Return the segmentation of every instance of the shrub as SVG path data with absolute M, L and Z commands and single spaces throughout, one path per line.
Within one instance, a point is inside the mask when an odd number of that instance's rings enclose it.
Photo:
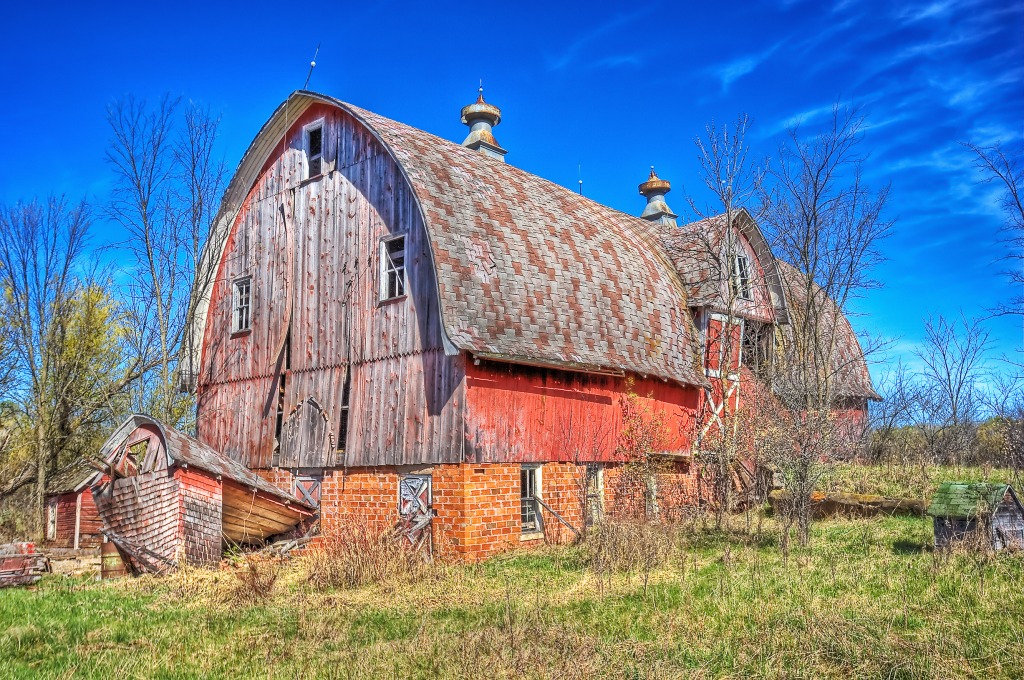
M 614 572 L 624 572 L 641 571 L 646 574 L 665 563 L 671 554 L 672 543 L 671 530 L 668 526 L 638 521 L 608 520 L 595 527 L 588 535 L 585 545 L 589 566 L 597 575 L 608 575 Z
M 267 601 L 271 596 L 276 583 L 281 573 L 281 565 L 278 559 L 261 555 L 256 553 L 244 555 L 239 567 L 232 572 L 236 579 L 229 587 L 227 591 L 227 599 L 232 604 L 250 604 Z
M 426 572 L 426 556 L 413 548 L 402 534 L 392 529 L 383 529 L 354 518 L 346 518 L 339 522 L 334 529 L 322 536 L 301 559 L 302 568 L 307 583 L 315 590 L 320 591 L 344 588 L 355 588 L 369 584 L 407 582 L 422 578 Z

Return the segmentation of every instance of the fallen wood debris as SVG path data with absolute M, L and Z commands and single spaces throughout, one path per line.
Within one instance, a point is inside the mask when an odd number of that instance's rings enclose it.
M 49 561 L 45 555 L 35 552 L 34 543 L 23 543 L 0 544 L 0 588 L 21 585 L 32 585 L 39 581 L 44 573 L 50 573 Z
M 924 516 L 927 508 L 927 502 L 918 499 L 895 498 L 867 494 L 837 493 L 830 494 L 816 493 L 812 495 L 812 512 L 814 517 L 853 516 L 897 515 Z M 786 490 L 776 490 L 769 493 L 769 502 L 773 511 L 777 511 L 779 505 L 789 499 Z

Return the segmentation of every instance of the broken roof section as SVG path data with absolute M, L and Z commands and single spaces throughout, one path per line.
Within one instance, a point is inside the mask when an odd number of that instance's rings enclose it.
M 988 515 L 1004 498 L 1008 490 L 1020 507 L 1020 503 L 1009 484 L 950 482 L 940 484 L 927 511 L 930 516 L 961 519 L 972 519 Z
M 240 463 L 231 459 L 192 437 L 166 426 L 149 416 L 141 414 L 133 414 L 114 431 L 101 450 L 100 455 L 116 476 L 131 476 L 126 473 L 130 470 L 134 474 L 175 467 L 185 467 L 197 469 L 234 482 L 242 486 L 277 498 L 282 501 L 312 510 L 313 507 L 298 500 L 265 480 Z M 144 457 L 132 459 L 132 446 L 144 441 L 149 441 Z M 154 434 L 160 438 L 156 441 L 151 441 Z

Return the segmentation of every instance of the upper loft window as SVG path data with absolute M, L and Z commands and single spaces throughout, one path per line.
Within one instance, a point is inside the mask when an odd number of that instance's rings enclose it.
M 733 273 L 732 280 L 733 292 L 737 297 L 748 300 L 752 299 L 751 292 L 749 269 L 749 262 L 746 255 L 737 255 L 733 263 Z
M 237 333 L 249 330 L 251 327 L 251 279 L 249 276 L 234 280 L 232 286 L 232 314 L 231 333 Z
M 307 161 L 307 178 L 313 178 L 323 173 L 323 119 L 304 127 L 304 143 Z
M 379 296 L 380 302 L 404 296 L 406 292 L 405 267 L 405 236 L 397 236 L 380 241 L 380 292 Z

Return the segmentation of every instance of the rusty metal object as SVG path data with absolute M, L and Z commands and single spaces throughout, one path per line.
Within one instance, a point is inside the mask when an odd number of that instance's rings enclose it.
M 101 544 L 101 578 L 105 580 L 110 579 L 121 578 L 129 574 L 115 544 L 111 541 L 106 541 Z

